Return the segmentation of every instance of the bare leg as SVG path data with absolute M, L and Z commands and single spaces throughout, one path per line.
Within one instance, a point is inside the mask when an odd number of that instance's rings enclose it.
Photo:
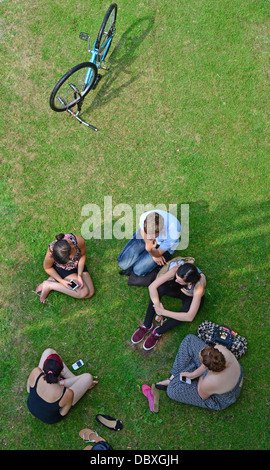
M 74 406 L 86 392 L 94 387 L 98 382 L 93 380 L 93 376 L 89 373 L 85 373 L 75 377 L 75 381 L 74 379 L 66 379 L 65 382 L 65 386 L 73 390 L 74 394 L 72 406 Z
M 45 361 L 49 355 L 54 354 L 58 354 L 55 350 L 51 348 L 46 348 L 48 349 L 44 350 L 41 356 L 40 361 L 38 367 L 43 370 L 43 366 Z
M 84 298 L 91 298 L 94 294 L 94 286 L 91 278 L 88 272 L 83 272 L 82 276 L 84 284 L 88 287 L 89 294 Z
M 37 288 L 36 292 L 41 289 L 40 302 L 45 303 L 47 297 L 51 291 L 55 291 L 60 292 L 72 297 L 80 299 L 85 298 L 89 295 L 89 291 L 87 285 L 85 284 L 82 288 L 82 289 L 77 288 L 76 290 L 73 290 L 69 288 L 64 286 L 58 282 L 54 280 L 49 280 L 49 279 L 45 281 Z M 74 273 L 70 278 L 68 277 L 64 278 L 67 280 L 72 278 L 75 282 L 77 277 Z
M 64 367 L 60 375 L 65 379 L 63 385 L 70 389 L 74 391 L 74 396 L 72 405 L 75 405 L 79 400 L 86 392 L 88 390 L 94 387 L 98 382 L 93 380 L 93 376 L 87 372 L 77 376 L 72 373 L 64 363 Z
M 38 285 L 35 292 L 37 293 L 42 292 L 43 283 L 44 281 L 42 283 Z M 58 282 L 52 277 L 50 277 L 46 280 L 51 281 Z

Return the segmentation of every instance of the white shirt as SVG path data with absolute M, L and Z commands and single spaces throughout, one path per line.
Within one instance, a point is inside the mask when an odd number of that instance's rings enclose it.
M 161 250 L 168 251 L 171 255 L 177 247 L 179 243 L 179 238 L 181 230 L 181 225 L 177 218 L 171 214 L 165 211 L 161 210 L 152 210 L 141 214 L 139 222 L 139 227 L 144 231 L 144 221 L 148 214 L 155 212 L 161 215 L 164 219 L 164 225 L 158 236 L 156 239 L 158 245 Z

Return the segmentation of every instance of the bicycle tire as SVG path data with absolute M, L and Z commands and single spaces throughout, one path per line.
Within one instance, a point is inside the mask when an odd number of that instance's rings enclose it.
M 116 19 L 117 15 L 117 4 L 113 2 L 108 9 L 105 15 L 98 34 L 95 45 L 95 48 L 98 49 L 98 62 L 100 63 L 104 60 L 108 53 L 111 45 L 112 39 L 110 41 L 108 47 L 106 47 L 106 42 L 112 37 L 115 30 Z
M 52 110 L 58 112 L 62 112 L 77 105 L 89 92 L 95 82 L 97 75 L 97 69 L 96 65 L 90 62 L 85 62 L 75 66 L 68 71 L 57 83 L 54 88 L 51 94 L 49 101 L 50 106 Z M 85 80 L 88 73 L 90 73 L 89 80 L 85 86 Z M 73 75 L 73 83 L 70 84 L 70 81 L 66 81 Z M 79 91 L 78 96 L 74 90 L 75 89 Z M 72 84 L 74 88 L 70 88 Z

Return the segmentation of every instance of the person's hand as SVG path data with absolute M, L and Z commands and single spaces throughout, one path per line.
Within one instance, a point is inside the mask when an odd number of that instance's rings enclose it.
M 83 285 L 83 281 L 82 276 L 78 275 L 77 280 L 77 284 L 79 285 L 78 289 L 82 289 Z
M 159 321 L 162 327 L 164 321 L 164 317 L 160 315 L 156 315 L 155 319 L 158 323 Z
M 158 304 L 153 304 L 153 306 L 158 316 L 164 316 L 164 308 L 162 303 L 161 302 Z
M 194 377 L 193 378 L 193 373 L 191 372 L 181 372 L 180 375 L 183 376 L 184 376 L 191 379 L 191 381 Z
M 70 285 L 70 282 L 72 281 L 65 279 L 61 279 L 63 280 L 59 281 L 63 286 L 67 288 L 72 289 Z
M 161 266 L 165 265 L 166 263 L 166 261 L 164 257 L 162 256 L 158 257 L 152 257 L 155 263 Z
M 152 239 L 146 239 L 145 242 L 145 247 L 146 251 L 150 252 L 152 249 L 156 248 L 157 243 L 155 237 L 154 239 L 150 238 Z

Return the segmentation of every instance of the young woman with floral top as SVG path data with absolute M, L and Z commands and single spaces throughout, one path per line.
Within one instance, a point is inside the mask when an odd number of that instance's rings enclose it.
M 65 234 L 61 233 L 56 238 L 49 246 L 43 264 L 45 272 L 49 275 L 49 278 L 41 283 L 36 289 L 36 293 L 40 293 L 40 302 L 45 303 L 47 297 L 51 291 L 57 291 L 76 298 L 91 298 L 94 294 L 94 286 L 85 264 L 86 256 L 86 246 L 83 238 L 72 233 Z M 72 289 L 71 281 L 74 281 L 79 287 Z

